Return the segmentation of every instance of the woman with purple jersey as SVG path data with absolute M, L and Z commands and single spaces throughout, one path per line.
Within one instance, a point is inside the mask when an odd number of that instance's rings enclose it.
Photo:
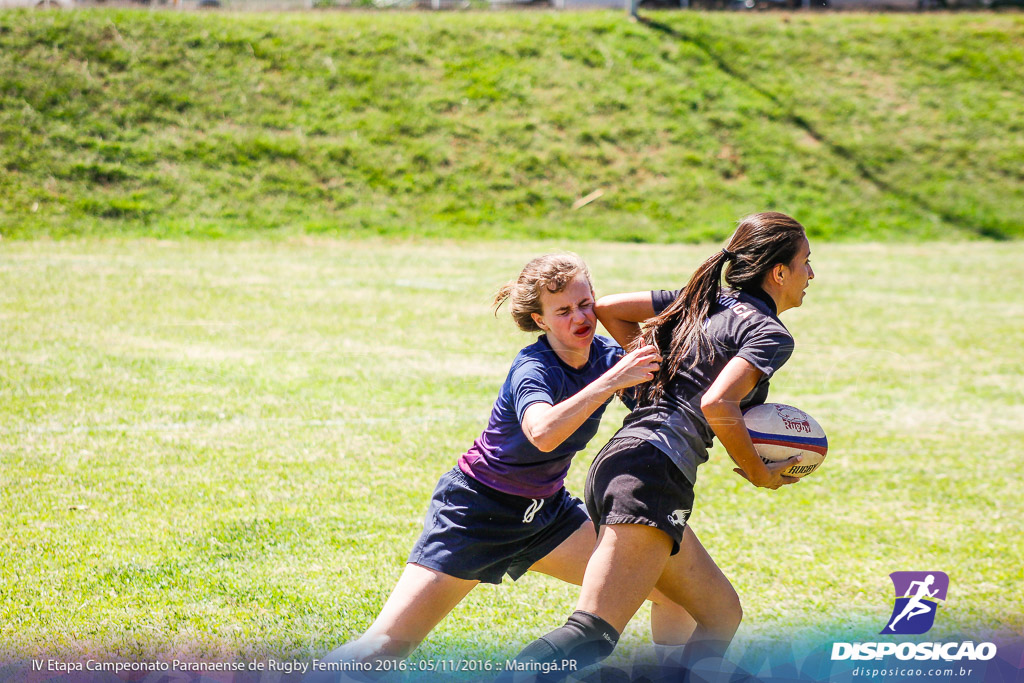
M 496 294 L 495 310 L 508 299 L 513 319 L 521 330 L 544 333 L 517 355 L 493 407 L 487 427 L 449 472 L 441 477 L 427 511 L 423 532 L 414 546 L 405 569 L 378 617 L 362 637 L 334 651 L 326 660 L 367 662 L 407 657 L 432 630 L 479 582 L 499 584 L 506 573 L 514 580 L 531 569 L 580 585 L 597 537 L 582 503 L 567 492 L 563 482 L 573 457 L 596 434 L 604 409 L 615 393 L 650 380 L 658 370 L 661 359 L 653 345 L 643 345 L 626 355 L 613 340 L 595 335 L 594 294 L 587 266 L 577 255 L 565 253 L 542 256 L 529 262 L 519 276 Z M 695 626 L 687 612 L 654 590 L 651 623 L 656 644 L 683 645 Z

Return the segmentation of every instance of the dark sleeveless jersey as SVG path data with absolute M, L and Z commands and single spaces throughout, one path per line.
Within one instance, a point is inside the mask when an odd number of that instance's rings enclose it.
M 616 437 L 637 437 L 649 442 L 667 455 L 691 482 L 695 484 L 697 467 L 707 461 L 714 434 L 700 407 L 702 397 L 730 360 L 738 356 L 748 361 L 764 374 L 756 386 L 741 402 L 741 408 L 766 402 L 770 378 L 792 355 L 794 344 L 792 337 L 777 316 L 774 301 L 763 291 L 750 292 L 725 289 L 704 324 L 713 345 L 713 357 L 703 359 L 691 368 L 696 353 L 682 360 L 680 368 L 666 386 L 663 395 L 656 404 L 636 407 L 626 418 Z M 680 291 L 652 291 L 652 300 L 656 313 L 660 313 L 672 303 Z M 667 348 L 660 348 L 662 355 L 667 357 Z

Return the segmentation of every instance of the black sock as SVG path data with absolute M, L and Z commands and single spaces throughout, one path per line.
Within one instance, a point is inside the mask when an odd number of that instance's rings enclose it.
M 578 610 L 572 614 L 564 625 L 531 643 L 516 657 L 517 661 L 527 665 L 534 664 L 549 664 L 553 667 L 537 680 L 552 681 L 562 680 L 569 675 L 606 658 L 614 650 L 620 634 L 609 624 L 601 618 L 588 612 Z

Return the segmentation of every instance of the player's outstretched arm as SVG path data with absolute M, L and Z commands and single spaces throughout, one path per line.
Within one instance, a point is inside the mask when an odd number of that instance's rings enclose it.
M 600 298 L 595 305 L 595 313 L 602 324 L 615 340 L 625 348 L 640 334 L 640 323 L 654 316 L 655 314 L 650 291 L 637 292 L 609 295 Z
M 728 363 L 702 398 L 701 408 L 710 426 L 739 468 L 736 472 L 758 487 L 776 489 L 783 485 L 798 482 L 798 478 L 781 475 L 782 471 L 801 460 L 801 455 L 777 463 L 765 464 L 757 454 L 743 420 L 740 401 L 754 389 L 763 373 L 743 358 L 735 357 Z
M 546 452 L 553 450 L 569 437 L 602 405 L 617 391 L 651 380 L 658 369 L 662 359 L 654 346 L 648 345 L 627 354 L 602 375 L 571 397 L 555 405 L 540 402 L 530 405 L 524 413 L 522 421 L 523 432 L 532 444 L 540 450 Z

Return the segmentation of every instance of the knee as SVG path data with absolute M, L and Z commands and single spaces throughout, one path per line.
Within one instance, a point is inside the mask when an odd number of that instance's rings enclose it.
M 708 626 L 709 630 L 713 631 L 717 637 L 721 637 L 722 639 L 731 640 L 737 631 L 742 621 L 743 615 L 743 609 L 738 596 L 734 591 L 731 590 L 721 609 L 715 616 L 714 623 Z
M 732 615 L 733 620 L 730 624 L 734 634 L 738 630 L 743 618 L 743 608 L 737 597 Z

